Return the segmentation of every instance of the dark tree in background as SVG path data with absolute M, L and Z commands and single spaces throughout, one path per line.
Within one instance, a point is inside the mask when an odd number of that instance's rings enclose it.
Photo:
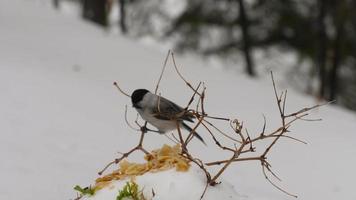
M 83 10 L 82 13 L 83 18 L 94 22 L 105 27 L 108 26 L 108 7 L 109 1 L 107 0 L 82 0 L 82 6 Z
M 239 4 L 239 16 L 242 32 L 243 47 L 243 51 L 245 56 L 246 69 L 247 73 L 251 76 L 255 76 L 255 72 L 252 57 L 251 59 L 250 48 L 251 48 L 250 41 L 250 36 L 248 31 L 249 27 L 249 22 L 245 9 L 244 1 L 242 0 L 237 0 Z
M 325 24 L 326 8 L 326 4 L 327 4 L 326 0 L 318 0 L 317 5 L 318 9 L 317 26 L 317 30 L 318 37 L 316 42 L 317 48 L 317 54 L 316 63 L 318 71 L 319 77 L 319 87 L 318 92 L 319 98 L 324 98 L 326 94 L 325 89 L 326 91 L 326 61 L 327 45 L 327 41 Z
M 343 0 L 340 0 L 334 7 L 333 11 L 335 16 L 334 18 L 335 30 L 336 31 L 334 40 L 332 46 L 333 44 L 333 52 L 332 63 L 329 75 L 329 95 L 327 99 L 330 100 L 335 100 L 337 97 L 339 72 L 338 72 L 342 61 L 343 59 L 343 55 L 344 31 L 344 27 L 345 17 L 346 13 L 344 12 L 346 8 L 344 8 L 345 5 Z
M 234 57 L 239 52 L 246 62 L 246 71 L 250 76 L 255 74 L 253 55 L 251 49 L 267 50 L 272 47 L 295 52 L 301 60 L 305 60 L 311 63 L 309 74 L 301 74 L 302 80 L 311 84 L 316 81 L 306 81 L 304 79 L 317 80 L 319 87 L 311 85 L 306 88 L 312 88 L 309 92 L 318 98 L 329 101 L 334 100 L 338 103 L 356 110 L 356 15 L 352 8 L 356 8 L 356 0 L 258 0 L 254 1 L 234 0 L 188 0 L 186 6 L 179 15 L 172 19 L 170 25 L 163 38 L 173 38 L 178 49 L 182 51 L 194 51 L 206 55 L 220 55 L 226 57 Z M 148 27 L 151 23 L 146 23 Z
M 176 18 L 174 19 L 170 29 L 167 31 L 166 36 L 169 37 L 178 35 L 177 48 L 184 50 L 192 50 L 200 52 L 205 55 L 218 54 L 226 56 L 227 55 L 236 55 L 236 51 L 242 53 L 245 63 L 245 68 L 248 75 L 255 76 L 255 73 L 253 61 L 251 53 L 252 44 L 250 40 L 250 32 L 249 34 L 250 22 L 247 13 L 244 0 L 222 0 L 218 1 L 212 0 L 194 0 L 188 1 L 188 5 L 184 11 Z M 240 38 L 238 33 L 242 33 Z
M 122 32 L 133 37 L 151 37 L 161 41 L 167 41 L 174 44 L 176 51 L 197 53 L 203 56 L 219 56 L 225 60 L 245 60 L 245 72 L 251 76 L 257 75 L 254 63 L 258 63 L 254 58 L 254 52 L 264 52 L 268 55 L 271 49 L 281 52 L 271 56 L 270 61 L 279 60 L 284 51 L 297 55 L 298 60 L 295 67 L 289 76 L 293 76 L 293 83 L 303 91 L 313 95 L 319 99 L 328 101 L 335 100 L 339 104 L 347 107 L 356 110 L 356 11 L 356 0 L 256 0 L 252 1 L 242 0 L 176 0 L 177 5 L 181 2 L 185 3 L 179 12 L 172 14 L 172 0 L 114 0 L 118 5 L 119 26 Z M 108 15 L 112 0 L 82 0 L 83 17 L 104 26 L 108 25 Z M 298 63 L 308 63 L 307 69 L 298 66 Z
M 125 8 L 126 0 L 119 0 L 119 4 L 118 2 L 120 13 L 119 25 L 121 29 L 121 31 L 124 35 L 125 34 L 127 33 L 126 16 L 126 10 Z
M 54 8 L 58 9 L 59 7 L 59 0 L 52 0 L 52 1 Z

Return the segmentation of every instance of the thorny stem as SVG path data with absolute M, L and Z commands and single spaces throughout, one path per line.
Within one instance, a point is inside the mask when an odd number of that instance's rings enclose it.
M 171 52 L 171 55 L 175 70 L 176 70 L 176 72 L 180 78 L 184 81 L 186 85 L 200 96 L 202 95 L 198 92 L 198 91 L 194 89 L 190 83 L 184 78 L 178 69 L 175 59 L 174 54 L 175 53 Z
M 182 150 L 182 155 L 190 161 L 196 164 L 206 174 L 206 185 L 200 199 L 202 199 L 207 189 L 208 185 L 212 186 L 216 185 L 218 179 L 232 163 L 248 161 L 260 161 L 263 174 L 269 183 L 279 190 L 291 196 L 296 197 L 296 196 L 284 190 L 273 182 L 268 176 L 266 170 L 275 177 L 280 180 L 275 173 L 271 170 L 271 166 L 267 160 L 267 155 L 280 138 L 282 137 L 305 143 L 305 142 L 293 137 L 286 135 L 290 126 L 297 120 L 303 120 L 303 117 L 307 116 L 310 111 L 323 105 L 316 105 L 308 108 L 304 108 L 296 112 L 289 114 L 285 114 L 286 108 L 287 90 L 278 95 L 272 71 L 271 74 L 272 84 L 281 120 L 281 126 L 273 131 L 266 133 L 266 117 L 263 115 L 264 120 L 262 132 L 252 139 L 247 129 L 243 129 L 243 123 L 238 120 L 231 120 L 227 118 L 215 117 L 206 114 L 204 105 L 206 88 L 203 82 L 199 82 L 196 88 L 184 78 L 178 69 L 173 52 L 168 51 L 163 67 L 156 85 L 155 94 L 157 93 L 159 85 L 164 73 L 169 55 L 171 56 L 177 74 L 193 92 L 193 93 L 183 113 L 179 113 L 173 118 L 178 119 L 183 115 L 188 114 L 195 117 L 198 121 L 193 128 L 187 137 L 183 137 L 180 126 L 180 121 L 176 120 L 178 139 L 173 135 L 173 136 L 181 146 Z M 205 128 L 219 149 L 231 152 L 232 156 L 228 159 L 225 159 L 203 163 L 200 159 L 192 155 L 187 146 L 194 135 L 195 130 L 201 125 Z M 109 167 L 114 164 L 118 164 L 122 160 L 136 151 L 141 151 L 146 154 L 150 154 L 143 147 L 144 136 L 147 131 L 154 131 L 147 128 L 147 122 L 141 127 L 136 120 L 135 123 L 140 127 L 141 135 L 138 145 L 129 151 L 125 153 L 119 158 L 109 163 L 103 170 L 99 172 L 100 175 Z M 212 123 L 206 120 L 206 118 L 225 121 L 229 121 L 231 127 L 235 133 L 234 137 L 223 132 Z M 251 155 L 255 150 L 254 143 L 269 138 L 274 138 L 260 156 Z M 222 144 L 215 135 L 214 130 L 226 137 L 231 142 L 235 142 L 234 147 L 229 147 Z M 206 167 L 212 166 L 224 164 L 217 173 L 212 177 L 209 171 Z M 201 97 L 197 100 L 195 110 L 192 109 L 188 110 L 189 107 L 194 101 L 195 94 Z M 129 97 L 131 97 L 122 91 L 115 81 L 114 84 L 120 92 Z M 127 109 L 125 109 L 125 119 L 127 124 L 134 129 L 128 122 L 127 117 Z M 245 156 L 241 158 L 242 153 Z M 210 128 L 214 128 L 213 132 Z
M 113 84 L 121 93 L 130 98 L 131 98 L 131 95 L 129 95 L 121 89 L 117 83 L 118 82 L 113 82 Z
M 181 132 L 180 125 L 178 121 L 176 121 L 177 130 L 178 132 L 179 140 L 182 146 L 182 149 L 185 154 L 186 151 L 186 146 Z
M 133 130 L 138 131 L 140 131 L 140 129 L 137 129 L 132 126 L 129 122 L 127 116 L 127 105 L 125 105 L 125 121 L 128 126 Z
M 258 157 L 254 157 L 242 158 L 237 158 L 233 160 L 234 162 L 249 161 L 256 160 L 261 161 L 262 158 L 259 155 Z M 205 163 L 205 165 L 210 166 L 216 165 L 220 165 L 229 161 L 230 159 L 226 160 L 223 160 L 219 161 L 209 162 Z
M 242 143 L 242 142 L 230 136 L 222 131 L 218 128 L 212 123 L 206 120 L 203 121 L 205 122 L 215 129 L 216 130 L 221 134 L 227 138 L 238 143 Z
M 187 105 L 184 109 L 184 110 L 188 110 L 189 106 L 193 103 L 195 95 L 197 94 L 197 92 L 199 89 L 202 82 L 199 82 L 199 83 L 192 96 Z
M 290 196 L 297 198 L 298 196 L 286 191 L 287 190 L 282 189 L 281 187 L 277 185 L 273 182 L 271 181 L 267 175 L 265 170 L 266 168 L 262 163 L 262 169 L 264 176 L 269 183 L 282 192 Z
M 155 93 L 153 94 L 157 94 L 157 93 L 161 79 L 162 79 L 164 72 L 166 68 L 167 63 L 171 50 L 168 50 L 168 52 L 163 65 L 160 75 L 155 88 Z
M 227 162 L 225 164 L 211 180 L 209 184 L 211 185 L 215 185 L 217 179 L 226 169 L 233 161 L 236 158 L 241 154 L 241 152 L 245 145 L 245 143 L 241 144 L 243 145 L 240 145 L 239 149 L 236 150 L 230 160 Z
M 199 127 L 202 122 L 204 118 L 202 117 L 200 118 L 199 119 L 199 120 L 197 124 L 193 127 L 192 132 L 191 130 L 188 136 L 187 136 L 185 141 L 184 142 L 186 147 L 188 144 L 194 136 L 194 134 L 196 134 L 195 130 Z
M 309 113 L 305 113 L 311 110 L 320 106 L 318 105 L 308 108 L 301 109 L 300 111 L 293 113 L 289 115 L 285 115 L 286 97 L 287 91 L 284 92 L 279 96 L 277 92 L 273 76 L 271 72 L 271 76 L 272 82 L 277 104 L 281 119 L 282 126 L 276 130 L 268 134 L 265 134 L 266 125 L 266 121 L 264 116 L 264 122 L 262 131 L 258 137 L 251 139 L 246 129 L 247 138 L 243 136 L 242 132 L 240 131 L 242 127 L 238 129 L 238 124 L 236 124 L 235 128 L 232 126 L 237 134 L 239 135 L 243 142 L 239 147 L 240 153 L 235 151 L 234 155 L 230 159 L 205 163 L 205 165 L 210 166 L 224 164 L 220 171 L 212 179 L 212 181 L 215 181 L 217 176 L 221 175 L 224 170 L 233 162 L 257 160 L 261 162 L 263 168 L 263 172 L 266 178 L 274 187 L 283 192 L 291 196 L 296 197 L 296 196 L 284 190 L 280 187 L 273 183 L 266 174 L 265 169 L 266 169 L 274 176 L 279 180 L 280 180 L 274 172 L 270 168 L 270 166 L 266 160 L 266 156 L 268 153 L 281 137 L 285 137 L 306 144 L 306 142 L 300 140 L 293 137 L 284 135 L 284 134 L 288 132 L 288 129 L 293 122 L 299 119 L 301 119 Z M 261 155 L 256 157 L 238 158 L 241 153 L 241 151 L 246 144 L 252 145 L 252 143 L 258 140 L 262 140 L 266 138 L 271 138 L 275 138 L 273 140 Z M 219 147 L 225 150 L 232 150 L 230 149 L 221 147 L 220 143 L 216 141 L 215 137 L 213 137 L 214 140 Z M 295 118 L 290 121 L 286 122 L 286 118 L 292 116 Z M 206 126 L 204 122 L 202 126 Z
M 102 175 L 111 165 L 120 163 L 123 159 L 128 157 L 131 154 L 136 151 L 141 151 L 147 155 L 147 154 L 151 154 L 148 151 L 143 148 L 143 146 L 144 136 L 148 129 L 146 127 L 147 121 L 144 126 L 141 127 L 141 134 L 139 142 L 139 144 L 135 147 L 129 151 L 125 153 L 123 153 L 121 157 L 114 160 L 107 164 L 102 170 L 97 173 L 100 175 Z

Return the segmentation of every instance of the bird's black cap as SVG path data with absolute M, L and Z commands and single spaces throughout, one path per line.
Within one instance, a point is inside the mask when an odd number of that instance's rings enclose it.
M 135 105 L 142 100 L 145 94 L 149 92 L 148 90 L 144 89 L 137 89 L 132 93 L 131 97 L 132 103 L 135 108 Z

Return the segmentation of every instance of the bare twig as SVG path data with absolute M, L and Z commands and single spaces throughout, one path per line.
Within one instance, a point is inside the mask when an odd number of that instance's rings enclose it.
M 242 142 L 230 136 L 222 131 L 213 124 L 210 122 L 206 120 L 203 121 L 205 122 L 215 129 L 216 130 L 225 137 L 229 139 L 238 143 L 242 143 Z
M 197 93 L 197 92 L 199 89 L 202 83 L 203 82 L 199 82 L 199 83 L 192 96 L 190 100 L 185 108 L 186 111 L 194 100 L 194 98 Z
M 199 127 L 202 122 L 204 118 L 202 118 L 202 117 L 198 119 L 198 123 L 193 127 L 192 131 L 190 131 L 190 132 L 185 141 L 184 140 L 185 144 L 185 145 L 189 145 L 188 144 L 190 141 L 192 137 L 193 139 L 194 134 L 196 134 L 195 130 Z
M 274 135 L 270 135 L 272 136 L 266 136 L 266 138 L 271 137 L 284 137 L 289 139 L 294 140 L 298 142 L 302 143 L 306 145 L 308 143 L 304 141 L 291 136 L 285 135 L 278 136 Z
M 233 154 L 230 160 L 227 162 L 225 164 L 217 173 L 212 179 L 211 179 L 209 184 L 211 185 L 215 185 L 217 179 L 226 169 L 234 160 L 234 159 L 238 158 L 238 157 L 241 153 L 241 152 L 243 149 L 245 145 L 245 141 L 243 141 L 243 142 L 237 150 L 237 147 Z
M 171 134 L 171 135 L 177 143 L 180 143 L 179 139 L 172 133 Z
M 121 89 L 117 83 L 118 82 L 113 82 L 113 85 L 124 95 L 130 98 L 131 98 L 131 95 L 129 95 Z
M 166 134 L 164 134 L 165 137 L 171 141 L 176 144 L 179 144 L 179 142 L 177 139 L 176 141 L 174 136 L 173 138 L 175 139 L 173 139 Z
M 265 170 L 265 166 L 262 164 L 262 170 L 265 177 L 268 182 L 276 188 L 282 192 L 290 196 L 297 198 L 297 195 L 291 194 L 293 193 L 288 192 L 280 187 L 281 186 L 276 185 L 273 181 L 271 181 L 267 175 Z
M 163 65 L 160 75 L 155 88 L 155 93 L 153 94 L 157 94 L 157 93 L 161 79 L 162 79 L 164 72 L 166 68 L 167 63 L 171 50 L 168 50 L 168 52 Z
M 182 151 L 181 155 L 199 167 L 205 173 L 206 179 L 206 186 L 201 196 L 203 198 L 208 187 L 218 184 L 218 180 L 226 170 L 234 163 L 250 161 L 258 161 L 261 163 L 262 173 L 270 184 L 279 190 L 288 195 L 295 197 L 297 196 L 286 191 L 271 180 L 270 177 L 275 177 L 278 181 L 280 178 L 270 169 L 272 168 L 267 158 L 272 149 L 281 138 L 285 138 L 305 144 L 308 143 L 287 134 L 292 124 L 298 120 L 315 121 L 303 118 L 308 115 L 310 111 L 326 104 L 322 104 L 304 108 L 286 115 L 287 99 L 287 90 L 281 92 L 277 92 L 276 85 L 272 71 L 271 74 L 272 85 L 281 123 L 279 127 L 275 128 L 270 131 L 266 131 L 267 122 L 266 118 L 263 114 L 263 124 L 261 132 L 254 134 L 250 134 L 244 126 L 243 122 L 236 119 L 231 121 L 229 118 L 210 116 L 205 112 L 206 90 L 205 84 L 201 82 L 194 88 L 191 83 L 187 81 L 179 70 L 176 63 L 173 52 L 169 50 L 165 60 L 155 88 L 155 94 L 157 94 L 159 86 L 164 74 L 169 56 L 171 55 L 176 73 L 193 92 L 186 106 L 183 111 L 170 118 L 176 122 L 178 138 L 172 133 L 173 139 L 166 135 L 167 138 L 176 144 L 180 144 Z M 219 150 L 226 151 L 231 155 L 227 158 L 222 158 L 218 160 L 208 162 L 204 162 L 195 155 L 192 154 L 188 146 L 196 131 L 201 126 L 211 137 L 211 139 Z M 150 131 L 155 132 L 159 132 L 147 128 L 147 121 L 143 126 L 139 124 L 137 117 L 134 123 L 140 128 L 138 129 L 131 125 L 127 117 L 127 105 L 125 108 L 125 121 L 130 128 L 137 131 L 141 131 L 141 136 L 139 142 L 136 146 L 105 166 L 103 170 L 99 172 L 100 175 L 113 164 L 117 164 L 135 152 L 140 151 L 146 154 L 150 154 L 143 146 L 144 137 L 146 132 Z M 188 135 L 184 138 L 181 132 L 181 124 L 182 116 L 194 117 L 197 121 Z M 233 131 L 233 137 L 221 130 L 212 122 L 206 119 L 212 119 L 217 120 L 228 121 L 227 125 L 231 127 Z M 256 145 L 260 141 L 266 141 L 268 142 L 265 148 L 256 152 Z M 226 145 L 220 142 L 217 134 L 228 139 L 233 145 Z M 221 168 L 212 176 L 209 170 L 210 165 Z M 123 92 L 115 81 L 114 84 L 120 92 L 126 96 L 131 97 L 127 93 Z M 159 94 L 158 105 L 158 112 L 161 112 L 160 107 L 161 94 Z M 197 101 L 193 100 L 196 96 L 200 96 Z M 191 106 L 195 102 L 196 106 Z M 196 109 L 189 108 L 190 106 Z
M 158 113 L 161 113 L 160 106 L 161 98 L 161 94 L 158 95 L 157 107 Z
M 183 76 L 178 69 L 174 56 L 174 54 L 175 53 L 171 52 L 171 55 L 175 69 L 180 78 L 184 81 L 186 85 L 190 88 L 200 96 L 202 95 L 196 91 L 198 90 L 195 90 L 192 86 Z
M 129 122 L 127 118 L 127 105 L 125 105 L 125 121 L 128 126 L 133 130 L 138 131 L 140 131 L 140 129 L 137 129 L 132 126 Z
M 148 151 L 143 148 L 143 144 L 144 136 L 147 131 L 146 127 L 146 123 L 145 126 L 141 127 L 141 134 L 139 142 L 139 144 L 135 147 L 129 151 L 123 154 L 121 157 L 114 160 L 109 163 L 97 174 L 102 175 L 106 169 L 110 167 L 111 165 L 120 163 L 123 159 L 128 157 L 131 154 L 136 151 L 141 151 L 147 155 L 147 154 L 151 154 Z
M 262 130 L 260 134 L 260 137 L 264 137 L 265 132 L 266 128 L 266 118 L 264 114 L 263 117 L 264 121 Z

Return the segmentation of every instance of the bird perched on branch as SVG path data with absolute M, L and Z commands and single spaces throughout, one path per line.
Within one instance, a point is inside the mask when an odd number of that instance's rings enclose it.
M 131 94 L 131 99 L 133 106 L 138 112 L 142 118 L 152 125 L 157 128 L 159 133 L 164 134 L 165 132 L 177 129 L 177 123 L 183 128 L 192 133 L 193 129 L 183 122 L 186 121 L 193 122 L 194 116 L 181 107 L 169 100 L 165 98 L 152 93 L 145 89 L 137 89 Z M 204 139 L 198 134 L 194 130 L 193 135 L 205 144 Z

